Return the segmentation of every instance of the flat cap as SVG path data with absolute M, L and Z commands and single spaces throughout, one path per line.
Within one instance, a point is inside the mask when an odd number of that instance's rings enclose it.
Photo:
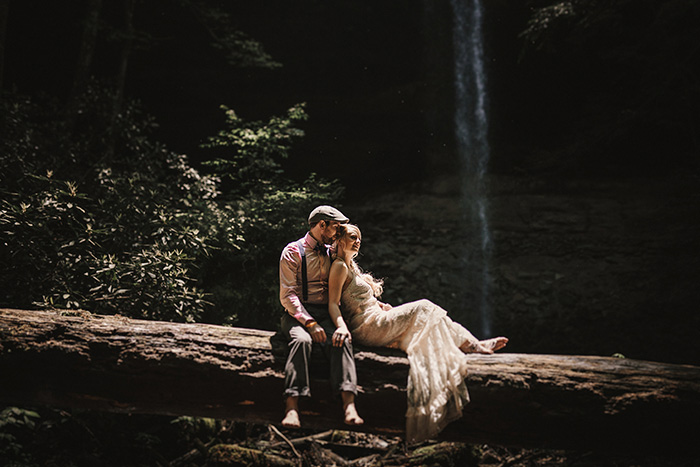
M 323 220 L 330 221 L 337 221 L 343 223 L 350 221 L 344 214 L 337 209 L 331 206 L 327 205 L 322 205 L 313 209 L 309 216 L 308 223 L 311 225 Z

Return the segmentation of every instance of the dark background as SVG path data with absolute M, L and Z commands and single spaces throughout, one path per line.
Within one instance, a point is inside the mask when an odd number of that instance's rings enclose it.
M 148 32 L 154 40 L 132 54 L 127 75 L 127 91 L 159 119 L 162 139 L 197 162 L 200 142 L 220 129 L 223 118 L 218 106 L 226 104 L 246 119 L 262 119 L 282 112 L 297 102 L 308 102 L 307 136 L 296 150 L 289 170 L 307 166 L 354 187 L 360 177 L 362 186 L 424 180 L 426 175 L 439 176 L 455 167 L 452 128 L 452 12 L 448 1 L 303 1 L 221 2 L 239 28 L 257 40 L 282 67 L 274 70 L 240 69 L 227 64 L 221 51 L 212 47 L 210 35 L 176 2 L 163 0 L 138 3 L 135 14 L 136 29 Z M 613 18 L 590 18 L 583 26 L 559 21 L 543 47 L 531 45 L 521 36 L 535 7 L 555 2 L 487 1 L 484 27 L 492 153 L 491 172 L 543 171 L 536 154 L 569 146 L 595 125 L 620 125 L 620 113 L 642 111 L 657 116 L 636 123 L 623 138 L 614 136 L 603 149 L 589 139 L 586 158 L 575 151 L 554 155 L 598 176 L 695 167 L 694 115 L 697 104 L 697 85 L 691 72 L 698 59 L 691 2 L 618 2 Z M 4 86 L 29 93 L 45 92 L 61 96 L 69 92 L 82 31 L 83 2 L 71 1 L 58 4 L 36 0 L 10 3 Z M 116 44 L 102 40 L 95 54 L 95 77 L 107 80 L 116 73 Z M 103 19 L 119 25 L 119 4 L 107 1 Z M 666 119 L 686 120 L 687 128 L 664 129 Z M 610 156 L 606 164 L 582 163 L 585 158 L 598 162 Z M 547 164 L 559 169 L 568 162 L 561 160 Z
M 437 176 L 452 156 L 452 54 L 451 10 L 448 2 L 394 1 L 370 2 L 224 2 L 240 29 L 262 42 L 267 52 L 284 66 L 275 70 L 242 69 L 229 66 L 203 27 L 173 1 L 139 2 L 135 14 L 136 29 L 148 31 L 154 39 L 150 45 L 133 53 L 128 68 L 127 92 L 156 116 L 161 128 L 160 137 L 172 147 L 197 161 L 201 154 L 199 144 L 220 129 L 224 117 L 218 106 L 226 104 L 245 119 L 263 119 L 281 113 L 294 104 L 306 101 L 310 117 L 305 140 L 296 149 L 288 170 L 304 174 L 310 168 L 329 177 L 340 177 L 347 186 L 392 183 L 423 180 L 427 171 Z M 59 4 L 35 0 L 11 3 L 7 38 L 5 87 L 28 93 L 44 92 L 61 96 L 69 93 L 82 31 L 82 2 L 74 1 Z M 487 18 L 490 95 L 494 117 L 494 140 L 512 138 L 512 131 L 524 123 L 522 113 L 529 104 L 521 95 L 514 104 L 512 98 L 533 85 L 524 83 L 524 71 L 515 61 L 523 42 L 517 37 L 527 18 L 527 7 L 495 6 Z M 108 81 L 116 72 L 116 45 L 102 39 L 95 53 L 94 76 Z M 105 3 L 105 20 L 119 24 L 120 5 Z

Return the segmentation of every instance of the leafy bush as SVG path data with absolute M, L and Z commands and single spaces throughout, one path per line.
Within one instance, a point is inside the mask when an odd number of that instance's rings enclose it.
M 289 150 L 296 139 L 303 137 L 303 132 L 296 126 L 307 117 L 302 104 L 288 110 L 286 117 L 273 117 L 264 122 L 258 121 L 248 122 L 241 119 L 230 109 L 223 107 L 226 119 L 225 128 L 209 140 L 205 146 L 217 151 L 219 156 L 206 164 L 223 180 L 223 197 L 228 211 L 236 216 L 236 225 L 240 238 L 233 244 L 229 236 L 227 247 L 217 252 L 218 259 L 207 263 L 204 273 L 204 284 L 211 284 L 216 312 L 225 316 L 226 322 L 239 323 L 255 327 L 273 329 L 280 318 L 278 265 L 279 257 L 284 246 L 302 235 L 307 229 L 306 220 L 309 212 L 318 204 L 335 202 L 343 192 L 339 183 L 321 179 L 312 173 L 305 181 L 298 183 L 285 178 L 281 166 L 282 159 L 287 158 Z M 221 317 L 213 317 L 212 321 L 218 321 Z
M 37 412 L 32 411 L 15 407 L 7 407 L 0 412 L 0 459 L 3 459 L 3 465 L 30 465 L 30 456 L 25 452 L 24 445 L 30 440 L 40 416 Z
M 132 102 L 117 120 L 116 139 L 108 138 L 109 93 L 94 85 L 81 101 L 80 117 L 69 135 L 60 123 L 61 111 L 52 101 L 37 103 L 27 98 L 4 99 L 0 127 L 5 138 L 0 142 L 0 257 L 6 266 L 0 270 L 0 306 L 86 309 L 92 312 L 162 320 L 215 322 L 271 328 L 279 315 L 277 263 L 282 247 L 305 230 L 304 219 L 315 204 L 335 201 L 342 191 L 337 184 L 319 179 L 313 174 L 301 184 L 285 179 L 280 164 L 294 140 L 304 135 L 296 126 L 306 116 L 301 105 L 291 109 L 285 117 L 273 117 L 267 122 L 245 122 L 226 108 L 226 128 L 207 144 L 219 154 L 209 165 L 213 174 L 204 174 L 189 165 L 185 156 L 173 154 L 149 135 L 156 124 Z M 107 146 L 114 139 L 116 147 Z
M 149 125 L 139 125 L 139 114 L 132 108 L 120 122 L 124 129 L 119 135 L 128 136 L 111 160 L 99 159 L 92 161 L 90 155 L 99 150 L 102 133 L 95 125 L 101 118 L 99 103 L 107 97 L 93 91 L 83 108 L 83 115 L 90 124 L 70 142 L 59 136 L 53 137 L 52 129 L 36 119 L 5 118 L 3 127 L 12 127 L 14 135 L 25 134 L 24 138 L 3 140 L 2 169 L 13 169 L 18 183 L 3 180 L 0 216 L 3 256 L 8 266 L 0 273 L 3 295 L 0 300 L 5 306 L 32 307 L 86 308 L 98 313 L 119 313 L 129 316 L 185 321 L 197 320 L 206 303 L 191 276 L 195 263 L 208 255 L 208 235 L 203 220 L 218 208 L 211 201 L 216 195 L 216 179 L 203 177 L 187 165 L 183 157 L 174 155 L 148 140 L 144 131 Z M 16 104 L 12 107 L 19 116 L 31 116 Z M 57 179 L 58 173 L 84 183 Z M 49 166 L 44 175 L 36 175 L 37 168 Z M 22 127 L 31 129 L 21 133 Z

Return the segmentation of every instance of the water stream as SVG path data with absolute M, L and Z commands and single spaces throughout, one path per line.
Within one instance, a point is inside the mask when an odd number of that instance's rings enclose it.
M 455 106 L 454 118 L 457 148 L 461 165 L 460 182 L 464 216 L 465 234 L 464 260 L 466 264 L 466 288 L 469 292 L 465 305 L 470 313 L 478 312 L 482 338 L 491 336 L 491 314 L 489 304 L 490 275 L 489 270 L 492 247 L 489 225 L 485 178 L 490 152 L 488 138 L 487 100 L 482 27 L 483 9 L 481 0 L 451 0 L 454 21 L 453 28 Z

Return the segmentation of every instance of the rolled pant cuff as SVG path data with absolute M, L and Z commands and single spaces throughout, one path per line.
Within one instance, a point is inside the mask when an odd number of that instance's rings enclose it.
M 356 384 L 351 382 L 345 382 L 341 384 L 339 389 L 338 392 L 350 392 L 356 395 L 358 393 Z
M 296 389 L 285 389 L 284 394 L 284 398 L 291 397 L 310 397 L 311 395 L 310 389 L 306 388 L 300 391 Z

